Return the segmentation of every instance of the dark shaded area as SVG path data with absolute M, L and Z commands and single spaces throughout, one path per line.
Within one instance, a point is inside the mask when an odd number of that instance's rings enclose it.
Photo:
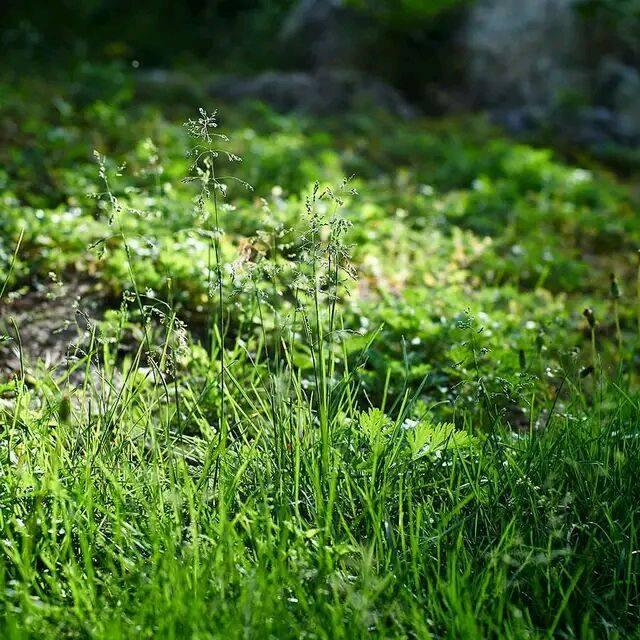
M 403 118 L 419 112 L 438 116 L 483 109 L 506 130 L 531 142 L 558 147 L 569 155 L 586 152 L 622 172 L 636 171 L 640 132 L 640 0 L 191 0 L 184 2 L 101 0 L 39 2 L 10 0 L 0 6 L 1 73 L 18 79 L 30 74 L 56 75 L 66 78 L 94 73 L 100 84 L 108 83 L 113 70 L 104 63 L 114 63 L 137 74 L 142 91 L 209 95 L 219 99 L 263 101 L 282 112 L 335 113 L 373 107 Z
M 291 0 L 233 0 L 166 2 L 153 2 L 148 0 L 132 3 L 121 0 L 85 0 L 79 3 L 68 0 L 46 3 L 37 0 L 17 1 L 10 0 L 2 9 L 3 43 L 14 51 L 30 54 L 37 60 L 45 62 L 54 54 L 70 58 L 80 56 L 98 61 L 111 58 L 130 57 L 151 65 L 171 65 L 181 56 L 196 57 L 204 56 L 210 61 L 217 56 L 237 55 L 238 44 L 233 41 L 243 30 L 254 36 L 266 36 L 275 26 L 275 20 L 292 4 Z M 256 61 L 265 49 L 260 50 L 260 42 L 254 42 L 252 48 L 242 44 L 243 54 L 249 62 L 255 53 Z
M 155 2 L 144 0 L 133 4 L 122 0 L 88 0 L 80 3 L 65 0 L 49 3 L 11 0 L 0 8 L 0 43 L 9 56 L 39 67 L 49 67 L 54 58 L 57 66 L 82 61 L 102 62 L 117 59 L 149 67 L 170 67 L 199 64 L 217 72 L 249 74 L 270 69 L 311 70 L 328 67 L 354 68 L 392 83 L 414 100 L 423 100 L 425 82 L 460 80 L 462 68 L 451 58 L 455 45 L 455 27 L 462 20 L 461 2 L 441 2 L 442 7 L 416 11 L 402 8 L 383 10 L 374 3 L 280 0 L 191 0 L 187 2 Z

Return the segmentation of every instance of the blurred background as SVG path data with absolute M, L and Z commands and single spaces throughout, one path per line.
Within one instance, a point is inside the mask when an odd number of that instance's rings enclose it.
M 0 39 L 3 74 L 51 74 L 84 63 L 112 63 L 133 76 L 140 91 L 202 91 L 228 99 L 247 98 L 265 101 L 278 110 L 339 113 L 355 103 L 370 102 L 404 118 L 418 114 L 437 115 L 482 110 L 509 132 L 561 146 L 585 149 L 626 171 L 635 166 L 635 148 L 640 140 L 640 0 L 191 0 L 180 2 L 105 0 L 4 0 L 0 8 Z

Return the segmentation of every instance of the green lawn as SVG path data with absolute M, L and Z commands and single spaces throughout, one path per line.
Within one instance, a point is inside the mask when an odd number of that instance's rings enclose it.
M 113 68 L 86 65 L 70 80 L 0 82 L 0 270 L 0 637 L 5 638 L 498 638 L 635 638 L 640 620 L 640 401 L 638 367 L 640 360 L 640 221 L 637 192 L 594 163 L 575 166 L 552 151 L 511 141 L 479 116 L 400 122 L 375 111 L 322 119 L 278 114 L 259 104 L 201 105 L 209 112 L 221 106 L 216 122 L 182 96 L 140 96 L 131 77 Z

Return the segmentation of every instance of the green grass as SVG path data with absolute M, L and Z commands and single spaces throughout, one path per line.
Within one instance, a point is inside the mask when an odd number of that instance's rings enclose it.
M 360 638 L 636 638 L 640 617 L 638 317 L 636 248 L 640 240 L 635 193 L 599 167 L 578 168 L 544 150 L 509 141 L 479 118 L 398 123 L 380 114 L 350 114 L 340 121 L 276 115 L 260 105 L 230 105 L 221 126 L 242 164 L 215 153 L 209 122 L 180 126 L 192 113 L 175 100 L 155 103 L 137 98 L 131 78 L 112 69 L 85 67 L 79 83 L 27 81 L 9 88 L 0 123 L 0 280 L 3 341 L 20 355 L 0 384 L 0 638 Z M 29 323 L 14 325 L 9 316 L 43 287 L 48 294 L 37 300 L 45 316 L 64 303 L 79 335 L 61 366 L 48 366 L 33 351 Z M 78 282 L 88 290 L 88 299 L 71 304 Z M 222 177 L 231 171 L 254 190 Z M 593 333 L 582 311 L 593 308 Z

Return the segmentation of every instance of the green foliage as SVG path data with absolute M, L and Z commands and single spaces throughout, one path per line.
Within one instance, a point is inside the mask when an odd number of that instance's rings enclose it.
M 467 4 L 472 0 L 402 0 L 398 1 L 390 0 L 347 0 L 347 4 L 374 16 L 378 19 L 399 26 L 407 26 L 411 24 L 415 27 L 415 21 L 424 22 L 430 21 L 440 15 L 448 12 L 457 7 Z
M 596 45 L 608 47 L 609 51 L 613 49 L 637 62 L 640 55 L 640 49 L 638 45 L 638 36 L 640 32 L 640 2 L 636 0 L 575 0 L 575 7 L 585 19 L 586 23 L 591 29 Z
M 601 169 L 571 166 L 550 151 L 512 142 L 479 118 L 399 123 L 381 114 L 353 113 L 338 121 L 278 115 L 259 105 L 237 105 L 218 116 L 138 99 L 129 75 L 87 65 L 76 88 L 30 80 L 1 87 L 7 97 L 0 119 L 0 351 L 4 375 L 0 388 L 0 635 L 11 638 L 350 637 L 626 637 L 640 624 L 639 483 L 638 305 L 640 224 L 634 192 Z M 8 320 L 38 294 L 44 315 L 63 310 L 78 327 L 77 342 L 58 367 L 31 343 L 31 326 Z M 77 282 L 86 287 L 89 299 L 75 300 Z

